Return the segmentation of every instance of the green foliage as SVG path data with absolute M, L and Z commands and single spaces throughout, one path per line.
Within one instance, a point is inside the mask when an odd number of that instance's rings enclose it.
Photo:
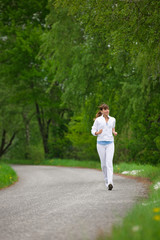
M 35 84 L 40 81 L 40 79 L 44 78 L 44 74 L 40 68 L 40 62 L 34 59 L 39 51 L 40 39 L 40 34 L 41 34 L 44 22 L 44 17 L 47 11 L 44 7 L 47 2 L 45 0 L 40 3 L 35 0 L 34 2 L 28 1 L 27 3 L 24 1 L 11 1 L 13 2 L 6 1 L 2 3 L 0 8 L 1 16 L 0 22 L 1 30 L 0 44 L 1 54 L 0 59 L 1 67 L 0 71 L 1 101 L 1 115 L 0 133 L 6 132 L 6 143 L 14 133 L 16 135 L 11 145 L 16 147 L 23 145 L 23 149 L 19 148 L 18 151 L 21 152 L 21 157 L 25 156 L 25 144 L 29 144 L 30 127 L 32 119 L 35 111 L 34 106 L 36 91 L 35 89 L 33 90 Z M 39 11 L 42 7 L 44 8 L 43 14 Z M 25 136 L 27 131 L 29 136 Z
M 14 183 L 18 180 L 18 177 L 15 171 L 9 166 L 3 163 L 1 163 L 0 166 L 0 189 L 8 186 Z
M 7 153 L 8 157 L 29 158 L 35 159 L 36 151 L 39 158 L 43 158 L 41 145 L 42 143 L 46 157 L 69 157 L 81 159 L 98 159 L 95 144 L 96 139 L 90 133 L 98 105 L 105 101 L 110 107 L 110 114 L 116 118 L 116 128 L 119 134 L 115 139 L 116 150 L 114 162 L 131 161 L 156 164 L 160 162 L 160 147 L 158 135 L 160 124 L 159 64 L 160 60 L 159 41 L 160 36 L 159 27 L 160 20 L 158 12 L 160 2 L 147 0 L 141 1 L 94 1 L 52 0 L 48 2 L 44 0 L 24 1 L 13 1 L 9 4 L 8 0 L 2 3 L 0 10 L 1 14 L 0 25 L 1 29 L 0 42 L 1 54 L 0 59 L 1 66 L 0 73 L 0 102 L 2 107 L 0 111 L 0 136 L 2 137 L 5 129 L 7 143 L 16 131 L 16 135 L 10 153 Z
M 34 146 L 33 145 L 28 147 L 30 148 L 26 150 L 28 151 L 26 152 L 30 153 L 28 154 L 28 158 L 31 159 L 34 164 L 38 164 L 42 161 L 43 161 L 45 157 L 44 150 L 42 145 L 38 145 Z
M 29 159 L 25 160 L 27 159 L 3 159 L 3 162 L 6 164 L 11 164 L 9 163 L 15 164 L 19 164 L 24 165 L 28 164 L 29 165 L 40 165 L 57 166 L 75 167 L 93 168 L 98 169 L 100 170 L 101 168 L 99 160 L 97 161 L 90 161 L 86 160 L 82 161 L 83 160 L 70 159 L 66 159 L 52 158 L 50 159 L 44 159 L 40 162 L 41 161 L 34 161 Z
M 159 122 L 160 103 L 159 82 L 159 62 L 160 58 L 159 49 L 159 18 L 157 12 L 159 5 L 158 1 L 151 1 L 147 0 L 143 1 L 75 1 L 52 1 L 57 9 L 64 7 L 68 10 L 69 15 L 74 16 L 83 27 L 85 40 L 78 49 L 86 49 L 82 57 L 77 53 L 72 64 L 73 71 L 70 75 L 71 79 L 70 86 L 65 92 L 69 95 L 73 93 L 72 98 L 79 98 L 82 103 L 81 94 L 87 102 L 87 110 L 92 108 L 96 111 L 95 107 L 103 101 L 111 105 L 112 113 L 117 119 L 118 138 L 116 141 L 117 146 L 116 161 L 122 161 L 126 159 L 155 164 L 159 163 L 160 152 L 158 146 L 157 133 L 160 127 Z M 86 60 L 91 59 L 91 66 L 83 60 L 85 55 Z M 85 72 L 86 66 L 89 66 L 89 71 Z M 82 112 L 84 112 L 84 104 L 83 102 Z M 93 111 L 89 118 L 92 119 Z M 99 99 L 99 103 L 97 105 L 97 99 Z M 96 74 L 93 74 L 96 68 Z M 83 86 L 81 83 L 83 78 Z M 94 87 L 90 88 L 90 84 Z M 79 62 L 77 65 L 77 58 Z
M 10 148 L 11 152 L 7 153 L 7 157 L 29 158 L 34 159 L 36 154 L 42 159 L 43 155 L 39 142 L 42 142 L 45 153 L 46 154 L 48 150 L 48 137 L 51 126 L 58 125 L 61 117 L 60 115 L 61 89 L 57 83 L 53 84 L 49 92 L 47 91 L 51 83 L 51 77 L 48 73 L 48 67 L 44 68 L 42 65 L 43 60 L 38 58 L 37 56 L 40 49 L 41 40 L 40 40 L 42 33 L 46 29 L 45 21 L 45 17 L 48 11 L 46 8 L 47 2 L 46 0 L 39 1 L 36 0 L 27 2 L 23 1 L 12 1 L 10 5 L 7 1 L 1 5 L 1 19 L 0 24 L 2 28 L 1 36 L 0 40 L 1 42 L 0 46 L 1 50 L 0 62 L 2 67 L 0 71 L 1 97 L 1 102 L 2 106 L 0 132 L 1 136 L 5 130 L 7 133 L 8 140 L 16 130 L 16 136 Z M 39 134 L 37 130 L 39 126 Z
M 87 129 L 86 123 L 86 119 L 84 119 L 82 115 L 80 116 L 73 117 L 69 124 L 68 128 L 68 132 L 66 135 L 66 136 L 70 141 L 72 145 L 72 150 L 69 156 L 70 157 L 82 160 L 88 160 L 86 159 L 92 160 L 96 160 L 98 159 L 96 149 L 96 139 L 92 138 L 91 133 L 90 135 L 90 130 Z

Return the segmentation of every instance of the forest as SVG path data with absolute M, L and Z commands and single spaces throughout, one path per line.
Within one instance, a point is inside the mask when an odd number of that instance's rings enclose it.
M 118 134 L 115 138 L 115 152 L 114 161 L 118 163 L 123 162 L 132 162 L 156 165 L 160 163 L 160 33 L 159 29 L 160 23 L 160 1 L 138 0 L 49 0 L 5 0 L 0 3 L 0 102 L 0 159 L 30 159 L 36 161 L 53 158 L 87 160 L 99 161 L 96 148 L 96 138 L 91 133 L 91 129 L 99 104 L 106 103 L 110 108 L 110 115 L 116 118 L 116 130 Z

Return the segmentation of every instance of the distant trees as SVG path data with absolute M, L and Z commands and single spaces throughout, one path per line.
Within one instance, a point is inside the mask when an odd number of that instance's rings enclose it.
M 1 121 L 0 130 L 2 138 L 1 151 L 1 155 L 6 152 L 6 151 L 12 142 L 14 144 L 13 151 L 13 155 L 30 158 L 32 150 L 39 152 L 40 145 L 42 145 L 46 158 L 49 154 L 49 137 L 50 125 L 55 129 L 55 125 L 59 124 L 59 113 L 60 109 L 59 105 L 61 100 L 61 90 L 58 84 L 52 84 L 52 88 L 50 92 L 47 91 L 51 82 L 51 77 L 48 75 L 47 70 L 42 67 L 42 60 L 37 58 L 40 48 L 41 41 L 40 39 L 42 34 L 45 30 L 45 18 L 48 11 L 46 8 L 47 2 L 46 0 L 38 1 L 5 1 L 1 6 L 1 46 L 1 54 L 0 58 L 1 66 L 0 74 L 1 78 L 1 111 L 3 111 L 1 115 Z M 34 146 L 38 146 L 36 151 Z M 8 145 L 7 142 L 7 136 L 8 138 Z
M 118 135 L 116 139 L 116 148 L 115 161 L 137 161 L 155 164 L 159 162 L 160 150 L 160 138 L 157 134 L 160 127 L 160 95 L 159 91 L 160 85 L 160 47 L 159 43 L 160 35 L 159 28 L 160 20 L 158 12 L 160 5 L 159 1 L 114 1 L 80 0 L 82 1 L 54 0 L 48 2 L 45 0 L 35 1 L 10 1 L 3 3 L 1 9 L 1 33 L 0 42 L 1 54 L 0 59 L 1 109 L 0 119 L 1 149 L 6 147 L 13 146 L 8 154 L 9 157 L 43 158 L 43 151 L 46 157 L 66 157 L 82 159 L 97 159 L 95 144 L 96 138 L 90 135 L 90 131 L 97 108 L 100 103 L 105 102 L 110 106 L 110 114 L 116 118 Z
M 63 77 L 64 81 L 64 91 L 63 95 L 65 102 L 76 104 L 74 118 L 79 115 L 84 116 L 78 121 L 88 120 L 88 125 L 87 132 L 89 135 L 89 129 L 92 123 L 91 120 L 95 113 L 97 105 L 104 101 L 111 105 L 111 114 L 117 118 L 117 124 L 118 132 L 116 157 L 117 161 L 128 160 L 132 160 L 144 162 L 149 162 L 154 164 L 158 162 L 160 146 L 157 131 L 159 131 L 160 107 L 159 103 L 160 97 L 159 89 L 160 85 L 159 66 L 160 55 L 159 46 L 159 39 L 160 39 L 158 10 L 160 3 L 157 1 L 152 2 L 148 0 L 142 1 L 76 1 L 63 1 L 55 0 L 50 3 L 51 8 L 58 13 L 65 10 L 69 13 L 62 19 L 73 19 L 71 25 L 66 21 L 66 27 L 74 29 L 73 25 L 80 29 L 82 41 L 76 41 L 76 37 L 71 31 L 69 35 L 64 34 L 63 43 L 67 45 L 68 40 L 65 36 L 72 36 L 70 43 L 77 43 L 71 46 L 72 54 L 69 58 L 69 69 L 68 74 L 64 73 Z M 50 42 L 54 43 L 55 36 L 58 36 L 54 27 L 57 21 L 61 26 L 61 21 L 55 20 L 55 15 L 50 11 L 49 18 L 51 23 L 53 19 L 53 29 L 49 33 L 46 43 Z M 64 58 L 68 56 L 60 47 L 58 55 Z M 66 69 L 66 64 L 62 61 L 61 69 Z M 76 141 L 70 136 L 73 145 L 74 147 Z M 87 133 L 83 131 L 78 138 L 83 138 L 82 135 Z M 75 122 L 75 127 L 80 125 Z M 79 131 L 74 129 L 73 133 Z M 62 41 L 58 41 L 60 46 Z

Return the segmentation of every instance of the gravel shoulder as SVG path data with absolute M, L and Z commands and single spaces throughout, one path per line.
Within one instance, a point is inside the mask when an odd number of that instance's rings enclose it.
M 35 240 L 83 240 L 94 240 L 99 234 L 110 233 L 113 224 L 120 224 L 122 219 L 133 205 L 138 200 L 147 196 L 147 186 L 146 182 L 141 182 L 134 179 L 124 177 L 118 175 L 114 175 L 114 187 L 112 191 L 108 191 L 104 184 L 102 172 L 94 169 L 88 169 L 64 167 L 46 166 L 12 165 L 19 177 L 19 181 L 14 185 L 0 191 L 0 239 L 7 240 L 15 240 L 19 239 L 24 240 L 32 239 Z

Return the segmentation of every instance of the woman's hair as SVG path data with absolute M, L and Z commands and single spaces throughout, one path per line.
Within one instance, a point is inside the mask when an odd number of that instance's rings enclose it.
M 94 117 L 94 121 L 96 118 L 101 116 L 103 114 L 101 112 L 104 108 L 105 110 L 108 109 L 109 111 L 109 106 L 106 104 L 105 103 L 101 104 L 98 108 L 99 108 L 99 111 L 97 113 L 95 119 Z

